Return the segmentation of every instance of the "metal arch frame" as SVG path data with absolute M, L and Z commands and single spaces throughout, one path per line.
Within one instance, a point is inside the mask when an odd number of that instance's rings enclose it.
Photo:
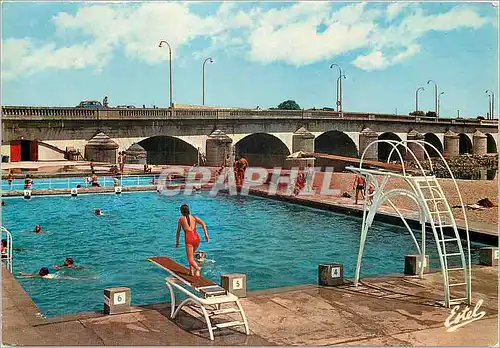
M 6 260 L 6 267 L 11 274 L 12 272 L 12 266 L 13 261 L 12 254 L 12 235 L 3 225 L 1 228 L 2 238 L 4 233 L 6 234 L 7 238 L 7 251 L 6 256 L 8 256 L 4 259 L 2 254 L 2 261 Z
M 207 307 L 212 310 L 221 310 L 220 308 L 221 304 L 228 303 L 234 303 L 237 307 L 239 309 L 233 312 L 239 312 L 243 322 L 224 327 L 237 326 L 244 326 L 246 335 L 250 334 L 248 323 L 244 310 L 239 301 L 238 297 L 230 293 L 225 295 L 209 297 L 210 298 L 200 298 L 177 283 L 179 279 L 172 277 L 167 277 L 165 280 L 166 284 L 169 289 L 171 298 L 171 313 L 170 315 L 171 319 L 175 319 L 181 308 L 189 304 L 194 304 L 201 309 L 201 313 L 205 320 L 209 332 L 210 340 L 214 340 L 213 332 L 214 328 L 210 319 L 211 315 L 207 312 Z M 176 305 L 174 287 L 188 296 L 188 297 L 177 306 Z
M 412 175 L 407 175 L 403 157 L 397 146 L 404 146 L 407 152 L 413 156 L 422 174 L 419 178 L 413 177 L 413 179 L 423 179 L 429 188 L 429 180 L 419 161 L 408 144 L 413 143 L 423 149 L 424 155 L 429 159 L 431 172 L 433 169 L 432 160 L 424 145 L 426 145 L 435 150 L 443 161 L 453 181 L 460 200 L 465 221 L 468 255 L 466 263 L 461 241 L 453 214 L 446 199 L 445 203 L 446 211 L 451 219 L 451 223 L 456 236 L 464 272 L 466 288 L 466 298 L 469 305 L 471 300 L 471 269 L 470 242 L 468 230 L 468 223 L 462 198 L 455 179 L 446 161 L 437 148 L 430 143 L 420 140 L 407 140 L 403 141 L 387 140 L 377 140 L 370 143 L 363 151 L 358 168 L 354 167 L 347 167 L 350 171 L 358 172 L 366 178 L 362 230 L 356 271 L 355 286 L 358 286 L 361 261 L 367 234 L 377 210 L 384 201 L 388 201 L 403 221 L 410 233 L 420 253 L 422 265 L 425 260 L 425 222 L 430 222 L 437 246 L 445 285 L 445 305 L 449 307 L 450 297 L 450 287 L 448 279 L 448 272 L 446 248 L 444 244 L 445 240 L 442 225 L 441 216 L 437 213 L 438 226 L 436 226 L 432 213 L 438 212 L 436 198 L 445 198 L 443 193 L 439 184 L 437 188 L 430 188 L 431 200 L 434 204 L 435 212 L 430 212 L 419 184 L 422 180 L 414 181 L 416 188 L 412 183 Z M 395 150 L 401 162 L 403 175 L 379 170 L 372 170 L 363 168 L 363 161 L 368 149 L 378 143 L 385 143 L 393 146 L 387 160 L 389 164 Z M 416 201 L 419 208 L 420 221 L 422 225 L 422 251 L 418 246 L 415 238 L 404 217 L 389 199 L 396 195 L 404 195 Z M 397 177 L 403 179 L 411 188 L 413 192 L 404 189 L 392 190 L 382 193 L 384 187 L 390 177 Z M 367 212 L 367 202 L 369 194 L 368 189 L 372 177 L 376 187 L 375 201 Z M 374 175 L 384 175 L 383 185 L 379 185 Z M 439 227 L 443 245 L 440 244 L 436 227 Z M 420 277 L 423 277 L 423 266 L 420 270 Z M 435 177 L 431 175 L 430 180 L 437 182 Z M 434 189 L 438 193 L 438 197 L 434 197 Z M 440 247 L 445 249 L 444 257 Z

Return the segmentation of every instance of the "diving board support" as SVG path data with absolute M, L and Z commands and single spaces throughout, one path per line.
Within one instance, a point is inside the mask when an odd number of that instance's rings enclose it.
M 154 257 L 147 260 L 154 263 L 162 268 L 173 276 L 165 278 L 166 285 L 169 290 L 171 298 L 171 308 L 170 315 L 171 319 L 175 319 L 181 309 L 186 306 L 190 306 L 191 309 L 202 315 L 205 321 L 209 332 L 210 340 L 214 341 L 214 330 L 231 327 L 242 326 L 244 327 L 246 335 L 250 334 L 248 323 L 245 313 L 237 296 L 228 292 L 214 283 L 203 277 L 197 279 L 190 275 L 188 270 L 176 262 L 166 257 Z M 216 316 L 229 314 L 231 313 L 238 313 L 242 319 L 213 324 L 212 318 Z M 189 297 L 176 306 L 175 289 Z M 232 305 L 232 307 L 222 309 L 222 305 Z M 202 312 L 197 311 L 198 307 Z

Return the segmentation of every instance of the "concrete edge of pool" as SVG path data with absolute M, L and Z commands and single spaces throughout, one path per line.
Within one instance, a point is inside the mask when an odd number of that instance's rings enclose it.
M 269 195 L 265 189 L 255 188 L 251 188 L 248 192 L 252 195 L 267 198 L 329 211 L 358 217 L 362 217 L 363 207 L 359 205 L 331 202 L 327 202 L 317 197 L 310 197 L 306 196 L 296 197 L 280 194 Z M 498 246 L 499 242 L 498 233 L 498 226 L 491 224 L 469 222 L 469 235 L 471 241 L 494 246 Z M 405 227 L 398 215 L 394 212 L 386 210 L 379 210 L 375 216 L 375 220 L 393 225 Z M 53 189 L 32 190 L 32 196 L 67 195 L 71 195 L 71 189 L 67 188 Z M 79 194 L 114 193 L 114 186 L 106 186 L 104 187 L 99 187 L 79 188 Z M 137 186 L 122 186 L 122 192 L 137 192 L 156 191 L 156 185 L 141 185 Z M 413 228 L 420 228 L 420 223 L 417 217 L 404 214 L 409 226 Z M 12 197 L 23 196 L 24 192 L 23 190 L 2 191 L 2 196 L 7 197 Z M 460 220 L 456 220 L 457 228 L 462 238 L 465 238 L 465 224 Z M 209 183 L 202 185 L 202 190 L 207 190 L 211 189 L 213 184 Z M 183 184 L 169 185 L 168 188 L 184 188 Z M 219 192 L 228 192 L 226 189 Z
M 246 337 L 241 331 L 226 330 L 217 335 L 215 341 L 210 341 L 199 318 L 192 317 L 192 312 L 184 314 L 175 320 L 168 319 L 169 302 L 132 307 L 130 312 L 113 315 L 106 315 L 99 311 L 73 314 L 43 318 L 37 307 L 14 276 L 2 266 L 2 335 L 4 344 L 29 345 L 180 345 L 231 345 L 267 346 L 276 345 L 367 345 L 371 346 L 384 345 L 400 346 L 417 345 L 449 346 L 464 345 L 493 346 L 496 342 L 498 330 L 498 267 L 474 266 L 473 295 L 474 304 L 484 300 L 481 310 L 485 311 L 485 317 L 452 333 L 445 331 L 444 322 L 450 314 L 450 310 L 434 304 L 436 300 L 442 300 L 442 286 L 439 273 L 428 273 L 424 279 L 397 274 L 363 278 L 360 286 L 356 289 L 349 283 L 336 287 L 323 287 L 311 284 L 261 290 L 249 291 L 246 298 L 241 299 L 249 320 L 251 335 Z

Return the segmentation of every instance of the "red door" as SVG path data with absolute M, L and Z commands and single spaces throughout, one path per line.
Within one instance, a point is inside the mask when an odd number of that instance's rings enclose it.
M 19 140 L 15 141 L 11 141 L 10 148 L 10 161 L 13 162 L 17 162 L 21 161 L 21 141 Z
M 38 161 L 38 141 L 36 140 L 34 140 L 30 142 L 30 161 Z

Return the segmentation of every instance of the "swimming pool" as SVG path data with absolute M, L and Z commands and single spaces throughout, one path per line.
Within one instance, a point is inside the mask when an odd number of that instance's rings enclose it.
M 361 220 L 356 218 L 263 198 L 234 196 L 210 196 L 206 193 L 189 196 L 176 196 L 168 197 L 152 192 L 86 195 L 73 198 L 62 196 L 37 196 L 28 201 L 18 197 L 5 199 L 6 205 L 3 210 L 3 225 L 12 232 L 14 246 L 25 250 L 14 253 L 14 272 L 36 272 L 41 267 L 62 263 L 65 257 L 70 256 L 87 270 L 60 272 L 80 280 L 47 279 L 18 279 L 45 315 L 53 315 L 100 310 L 103 306 L 103 288 L 124 286 L 132 289 L 132 304 L 147 304 L 170 301 L 164 280 L 168 273 L 145 260 L 152 256 L 168 256 L 186 264 L 182 235 L 180 249 L 175 249 L 175 232 L 181 203 L 189 204 L 193 213 L 206 221 L 211 239 L 207 245 L 202 238 L 201 250 L 206 250 L 209 262 L 201 269 L 204 276 L 218 283 L 222 273 L 247 273 L 247 290 L 252 290 L 310 283 L 317 283 L 317 264 L 328 262 L 337 262 L 345 264 L 345 277 L 353 277 L 358 250 Z M 361 275 L 401 273 L 404 266 L 404 255 L 416 252 L 411 238 L 405 229 L 376 222 L 368 235 Z M 433 267 L 438 266 L 436 247 L 429 242 L 427 249 Z M 30 232 L 38 222 L 49 234 L 39 235 Z M 94 208 L 101 208 L 107 216 L 97 217 L 93 215 Z M 477 263 L 479 244 L 474 244 L 472 252 Z
M 83 187 L 91 187 L 90 183 L 85 183 L 85 177 L 71 177 L 67 178 L 34 178 L 33 180 L 34 184 L 31 189 L 71 188 L 75 187 L 80 184 Z M 159 175 L 135 175 L 133 176 L 128 176 L 118 177 L 122 186 L 131 186 L 150 185 L 154 179 L 158 181 Z M 16 179 L 12 181 L 12 185 L 9 185 L 7 180 L 3 179 L 2 182 L 2 190 L 6 191 L 11 190 L 24 190 L 24 179 Z M 113 177 L 109 176 L 99 176 L 98 183 L 102 186 L 113 186 L 114 182 Z M 183 182 L 183 179 L 174 179 L 169 182 L 176 183 Z

